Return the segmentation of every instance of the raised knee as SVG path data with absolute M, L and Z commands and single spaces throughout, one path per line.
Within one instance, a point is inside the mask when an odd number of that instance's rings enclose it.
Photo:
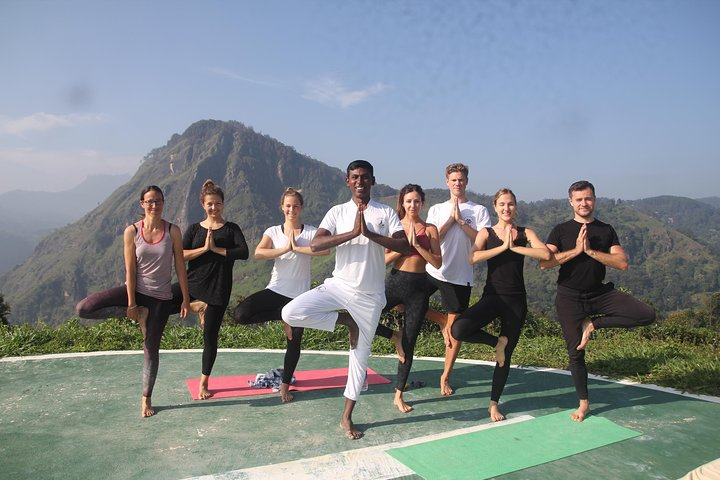
M 641 321 L 640 325 L 644 326 L 649 325 L 655 322 L 656 318 L 656 313 L 654 309 L 650 308 L 647 316 L 644 317 Z
M 80 318 L 85 318 L 85 314 L 86 316 L 89 312 L 89 309 L 87 305 L 87 299 L 83 299 L 76 304 L 75 310 L 77 314 Z
M 233 312 L 233 318 L 236 323 L 245 324 L 247 323 L 248 317 L 247 307 L 242 303 L 240 303 Z

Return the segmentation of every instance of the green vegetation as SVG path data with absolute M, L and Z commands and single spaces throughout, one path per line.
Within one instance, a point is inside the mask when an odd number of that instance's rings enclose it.
M 4 298 L 2 294 L 0 294 L 0 324 L 7 325 L 8 323 L 7 318 L 10 313 L 10 307 L 4 300 Z
M 675 313 L 649 327 L 632 330 L 600 330 L 595 333 L 587 352 L 588 369 L 593 374 L 645 383 L 651 383 L 697 394 L 720 395 L 720 325 L 716 315 L 720 297 L 719 293 L 712 296 L 701 309 Z M 82 326 L 76 318 L 54 327 L 43 324 L 0 325 L 0 357 L 69 352 L 142 349 L 142 339 L 137 325 L 126 319 L 112 319 L 90 326 Z M 513 363 L 523 366 L 549 367 L 563 369 L 567 368 L 567 357 L 563 340 L 556 322 L 536 312 L 531 312 L 521 340 L 513 357 Z M 284 349 L 284 333 L 278 321 L 252 328 L 231 324 L 227 318 L 226 324 L 221 331 L 220 346 L 226 348 Z M 161 349 L 203 348 L 202 331 L 198 328 L 171 321 L 165 331 Z M 303 348 L 307 350 L 345 350 L 347 346 L 347 331 L 342 327 L 331 333 L 307 329 L 303 338 Z M 416 356 L 443 357 L 444 347 L 437 327 L 427 324 L 418 338 Z M 466 344 L 461 349 L 460 358 L 493 360 L 493 350 L 487 346 Z M 375 338 L 372 352 L 379 355 L 395 353 L 393 346 L 387 339 Z M 382 318 L 384 323 L 396 329 L 398 316 L 392 313 Z

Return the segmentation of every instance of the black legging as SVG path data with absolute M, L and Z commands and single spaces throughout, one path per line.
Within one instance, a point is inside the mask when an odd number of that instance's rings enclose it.
M 597 315 L 603 315 L 598 318 L 592 319 L 593 326 L 597 329 L 604 328 L 629 328 L 648 325 L 654 322 L 656 315 L 654 309 L 648 305 L 624 293 L 615 290 L 613 283 L 607 283 L 598 291 L 584 293 L 559 285 L 555 302 L 559 320 L 566 343 L 569 359 L 569 366 L 579 400 L 588 400 L 587 381 L 588 377 L 585 359 L 585 350 L 576 350 L 582 338 L 582 323 L 586 318 Z
M 217 355 L 219 334 L 224 315 L 228 304 L 218 305 L 207 304 L 204 315 L 203 339 L 202 374 L 208 376 L 211 374 Z M 182 292 L 178 282 L 172 285 L 173 296 L 171 314 L 175 314 L 179 313 L 182 302 Z M 192 295 L 190 301 L 196 300 Z
M 283 307 L 293 299 L 268 289 L 264 289 L 249 296 L 235 308 L 233 315 L 236 322 L 244 325 L 261 323 L 269 321 L 282 319 L 281 312 Z M 282 379 L 283 383 L 290 384 L 299 360 L 301 351 L 301 344 L 304 328 L 300 327 L 292 327 L 292 340 L 287 340 Z
M 386 277 L 385 286 L 386 304 L 383 310 L 384 313 L 389 311 L 397 305 L 404 304 L 404 327 L 402 331 L 402 346 L 405 353 L 405 363 L 398 362 L 398 369 L 396 385 L 396 389 L 403 391 L 407 382 L 413 361 L 413 356 L 417 338 L 428 308 L 429 300 L 427 282 L 427 274 L 423 272 L 418 273 L 400 271 L 392 268 Z M 375 335 L 391 338 L 393 332 L 388 326 L 378 325 Z
M 472 343 L 480 343 L 495 347 L 498 341 L 497 337 L 486 332 L 482 329 L 496 318 L 500 318 L 501 326 L 500 336 L 508 337 L 508 343 L 505 349 L 505 362 L 501 368 L 496 362 L 493 377 L 491 395 L 491 400 L 498 402 L 506 384 L 509 373 L 512 354 L 519 340 L 520 334 L 526 320 L 527 312 L 526 295 L 508 295 L 484 294 L 479 301 L 460 315 L 453 324 L 451 330 L 452 335 L 455 339 Z
M 143 348 L 144 352 L 143 373 L 143 396 L 151 397 L 159 367 L 159 350 L 162 337 L 172 306 L 171 300 L 161 300 L 136 292 L 136 304 L 148 308 L 149 312 L 146 323 L 146 330 L 143 334 Z M 112 316 L 126 316 L 128 301 L 126 286 L 119 286 L 90 295 L 77 304 L 76 311 L 81 318 L 96 319 Z

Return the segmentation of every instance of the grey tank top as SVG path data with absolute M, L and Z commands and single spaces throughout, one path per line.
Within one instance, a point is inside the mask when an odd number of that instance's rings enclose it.
M 145 240 L 143 233 L 144 221 L 141 221 L 139 226 L 135 224 L 136 233 L 134 238 L 136 249 L 136 292 L 161 300 L 168 300 L 172 298 L 171 288 L 173 255 L 170 231 L 172 224 L 163 220 L 164 227 L 162 237 L 156 243 L 150 243 Z

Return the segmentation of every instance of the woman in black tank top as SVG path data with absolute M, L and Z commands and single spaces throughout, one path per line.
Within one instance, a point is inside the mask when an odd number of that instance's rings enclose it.
M 499 220 L 494 226 L 479 230 L 468 260 L 473 264 L 487 260 L 488 268 L 486 284 L 481 299 L 473 306 L 461 314 L 452 327 L 452 334 L 457 340 L 485 344 L 496 348 L 496 359 L 489 410 L 491 421 L 499 421 L 505 418 L 497 405 L 508 377 L 511 355 L 518 342 L 521 330 L 526 320 L 527 310 L 526 295 L 523 274 L 524 256 L 545 260 L 550 259 L 550 251 L 533 230 L 515 225 L 516 197 L 510 189 L 501 189 L 494 195 L 494 208 Z M 496 318 L 501 320 L 501 336 L 495 337 L 482 329 Z

